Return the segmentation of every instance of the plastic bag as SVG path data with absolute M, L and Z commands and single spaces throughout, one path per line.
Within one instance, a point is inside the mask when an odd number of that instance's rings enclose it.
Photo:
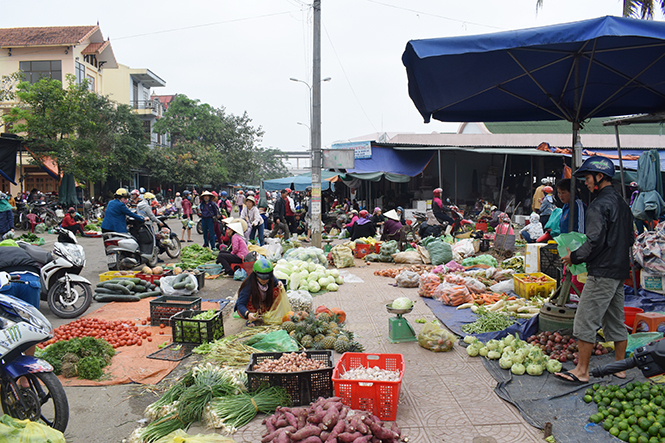
M 312 246 L 306 248 L 300 247 L 288 250 L 284 254 L 283 258 L 288 261 L 301 260 L 299 261 L 311 262 L 327 266 L 327 259 L 325 254 L 323 250 Z
M 555 238 L 557 245 L 557 250 L 560 257 L 562 257 L 568 254 L 567 249 L 570 249 L 571 252 L 577 250 L 587 239 L 586 235 L 578 232 L 567 233 L 561 234 Z M 576 275 L 587 272 L 586 263 L 582 263 L 580 264 L 574 264 L 567 266 L 567 269 L 571 271 L 572 275 Z
M 420 346 L 434 352 L 446 352 L 452 350 L 453 348 L 455 336 L 439 326 L 438 321 L 436 321 L 426 323 L 418 335 L 418 342 Z
M 464 285 L 456 285 L 445 281 L 438 286 L 434 293 L 434 298 L 449 306 L 458 306 L 465 303 L 469 303 L 473 302 L 473 298 L 468 288 Z
M 550 235 L 554 238 L 560 235 L 560 220 L 562 213 L 562 208 L 555 208 L 550 215 L 550 217 L 547 222 L 543 229 L 546 230 L 550 229 Z
M 267 238 L 264 247 L 266 250 L 266 258 L 271 261 L 276 261 L 280 259 L 282 255 L 283 249 L 279 240 L 275 239 Z
M 45 224 L 44 223 L 40 223 L 35 226 L 34 231 L 35 234 L 42 234 L 46 232 L 47 232 L 47 228 Z
M 311 312 L 313 304 L 313 299 L 311 295 L 308 291 L 302 290 L 293 290 L 287 292 L 289 302 L 291 306 L 293 311 L 302 311 Z
M 397 241 L 393 240 L 382 243 L 380 249 L 380 254 L 383 255 L 390 255 L 394 254 L 398 252 L 398 245 Z
M 478 294 L 486 292 L 486 288 L 485 284 L 474 278 L 470 277 L 464 277 L 464 285 L 468 288 L 471 293 L 478 293 Z
M 393 258 L 395 263 L 418 264 L 423 263 L 420 255 L 417 251 L 412 249 L 412 250 L 396 253 Z
M 639 333 L 629 334 L 626 347 L 625 358 L 631 358 L 634 350 L 642 346 L 646 346 L 653 341 L 663 338 L 663 332 L 641 332 Z
M 453 254 L 451 245 L 440 240 L 436 239 L 427 243 L 426 247 L 430 257 L 431 264 L 436 266 L 442 264 L 449 262 L 453 258 Z
M 419 282 L 420 278 L 419 274 L 415 272 L 405 270 L 400 273 L 396 278 L 396 282 L 399 287 L 410 288 L 414 288 L 419 286 Z
M 184 431 L 179 429 L 155 441 L 154 443 L 235 443 L 235 440 L 232 439 L 219 434 L 211 433 L 213 434 L 203 434 L 189 435 Z
M 247 278 L 247 274 L 245 270 L 241 267 L 238 267 L 234 273 L 233 278 L 234 280 L 239 281 L 243 281 Z
M 7 443 L 41 443 L 49 441 L 52 443 L 66 443 L 64 435 L 59 431 L 40 423 L 27 420 L 19 420 L 7 415 L 0 416 L 0 441 Z
M 295 352 L 299 349 L 298 345 L 289 335 L 285 330 L 281 330 L 268 333 L 259 340 L 249 345 L 250 346 L 263 352 Z
M 416 245 L 416 249 L 419 253 L 424 264 L 431 264 L 431 258 L 429 253 L 425 246 Z
M 277 325 L 282 324 L 282 319 L 288 312 L 292 310 L 289 299 L 283 286 L 281 284 L 273 290 L 279 295 L 274 300 L 273 304 L 270 310 L 263 314 L 263 320 L 265 324 L 272 324 Z
M 352 251 L 350 248 L 343 246 L 338 245 L 338 246 L 333 247 L 331 251 L 334 263 L 337 268 L 354 267 L 355 263 Z
M 473 239 L 463 239 L 453 245 L 452 248 L 453 252 L 459 254 L 462 258 L 471 256 L 475 253 L 475 249 L 473 245 Z
M 465 266 L 471 266 L 475 265 L 480 264 L 488 266 L 495 268 L 498 266 L 497 260 L 492 256 L 488 254 L 484 254 L 482 255 L 468 258 L 463 260 L 462 265 Z
M 493 285 L 489 288 L 492 292 L 499 293 L 505 293 L 514 292 L 514 280 L 512 279 L 508 279 L 510 280 L 505 280 L 500 282 Z
M 437 275 L 433 273 L 425 273 L 420 276 L 419 283 L 418 295 L 422 297 L 430 298 L 434 298 L 434 294 L 436 290 L 441 283 L 441 278 Z
M 369 254 L 364 257 L 365 261 L 372 262 L 378 262 L 381 260 L 381 256 L 380 254 L 372 253 L 374 254 Z
M 188 273 L 184 273 L 187 275 L 182 281 L 188 285 L 193 284 L 193 289 L 174 289 L 173 287 L 174 283 L 179 276 L 165 276 L 160 279 L 160 287 L 164 295 L 171 296 L 175 295 L 178 296 L 186 296 L 191 295 L 198 291 L 198 282 L 197 278 L 193 275 Z
M 364 281 L 359 277 L 354 274 L 352 274 L 348 271 L 340 271 L 340 277 L 342 277 L 344 281 L 344 283 L 364 283 Z

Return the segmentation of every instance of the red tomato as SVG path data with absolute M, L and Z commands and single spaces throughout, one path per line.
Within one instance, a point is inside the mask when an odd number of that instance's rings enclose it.
M 160 326 L 160 328 L 163 328 L 161 329 L 165 328 L 165 324 L 163 323 L 161 323 Z

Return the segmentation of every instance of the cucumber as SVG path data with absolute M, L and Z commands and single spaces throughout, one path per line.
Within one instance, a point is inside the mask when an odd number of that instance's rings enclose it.
M 173 289 L 185 289 L 187 285 L 188 284 L 184 282 L 181 282 L 173 284 Z
M 161 291 L 149 291 L 151 292 L 146 292 L 138 294 L 136 295 L 141 299 L 142 299 L 150 297 L 157 297 L 162 295 Z
M 136 277 L 119 277 L 121 278 L 116 278 L 113 280 L 129 281 L 135 284 L 141 284 L 144 280 L 141 279 Z
M 193 283 L 188 283 L 190 284 L 186 284 L 185 289 L 192 291 L 196 289 L 196 285 Z
M 174 283 L 180 283 L 184 281 L 189 275 L 188 273 L 182 273 L 178 275 L 174 281 Z
M 154 284 L 150 283 L 149 282 L 146 286 L 147 289 L 152 291 L 157 290 L 158 286 Z
M 146 286 L 140 285 L 135 285 L 133 289 L 134 292 L 146 292 L 147 288 Z
M 104 287 L 116 293 L 121 294 L 129 295 L 130 294 L 130 290 L 126 287 L 122 285 L 118 284 L 108 284 Z
M 134 295 L 120 294 L 95 294 L 95 300 L 99 302 L 109 302 L 113 301 L 126 302 L 135 302 L 140 300 L 139 296 Z
M 132 291 L 135 286 L 134 282 L 133 282 L 129 280 L 121 280 L 116 283 L 120 285 L 121 285 Z
M 160 286 L 160 280 L 155 280 L 153 283 L 153 285 L 158 286 Z
M 96 293 L 103 294 L 113 294 L 117 292 L 111 290 L 104 287 L 97 287 L 95 290 Z

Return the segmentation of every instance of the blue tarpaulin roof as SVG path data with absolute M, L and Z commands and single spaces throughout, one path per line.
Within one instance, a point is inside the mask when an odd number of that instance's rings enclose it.
M 295 191 L 305 191 L 306 188 L 312 186 L 311 173 L 306 173 L 296 176 L 287 177 L 270 180 L 263 181 L 263 189 L 270 191 L 280 190 L 289 187 L 293 184 Z M 322 189 L 327 189 L 331 183 L 326 180 L 339 174 L 333 173 L 326 171 L 322 171 L 321 176 Z
M 397 151 L 390 147 L 372 146 L 372 157 L 368 159 L 355 159 L 355 168 L 346 170 L 351 173 L 360 173 L 379 172 L 391 174 L 398 174 L 412 177 L 421 173 L 425 168 L 434 155 L 434 151 Z
M 584 121 L 588 118 L 665 111 L 665 84 L 662 80 L 665 69 L 665 22 L 607 16 L 578 22 L 480 35 L 408 41 L 402 59 L 408 75 L 410 97 L 427 123 L 432 118 L 443 121 L 465 121 L 472 122 L 553 120 Z

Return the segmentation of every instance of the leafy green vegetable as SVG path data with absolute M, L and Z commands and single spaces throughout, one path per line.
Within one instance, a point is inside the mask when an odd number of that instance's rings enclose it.
M 461 326 L 462 332 L 474 334 L 504 330 L 516 322 L 514 320 L 509 318 L 499 312 L 488 311 L 484 306 L 479 308 L 477 312 L 478 318 L 475 322 Z
M 79 377 L 86 379 L 94 380 L 100 378 L 103 374 L 103 367 L 107 365 L 104 360 L 98 357 L 88 356 L 80 360 L 77 364 L 77 369 Z
M 36 356 L 45 360 L 51 364 L 54 368 L 54 372 L 57 376 L 62 373 L 63 358 L 67 353 L 72 355 L 68 362 L 75 364 L 77 373 L 80 378 L 91 379 L 97 379 L 103 375 L 103 368 L 111 363 L 111 358 L 115 353 L 113 347 L 105 340 L 92 337 L 82 337 L 54 343 L 48 346 L 43 350 L 36 352 Z
M 184 269 L 194 269 L 198 266 L 215 260 L 216 258 L 215 254 L 209 249 L 196 244 L 194 244 L 182 248 L 180 257 L 182 261 L 176 265 Z

